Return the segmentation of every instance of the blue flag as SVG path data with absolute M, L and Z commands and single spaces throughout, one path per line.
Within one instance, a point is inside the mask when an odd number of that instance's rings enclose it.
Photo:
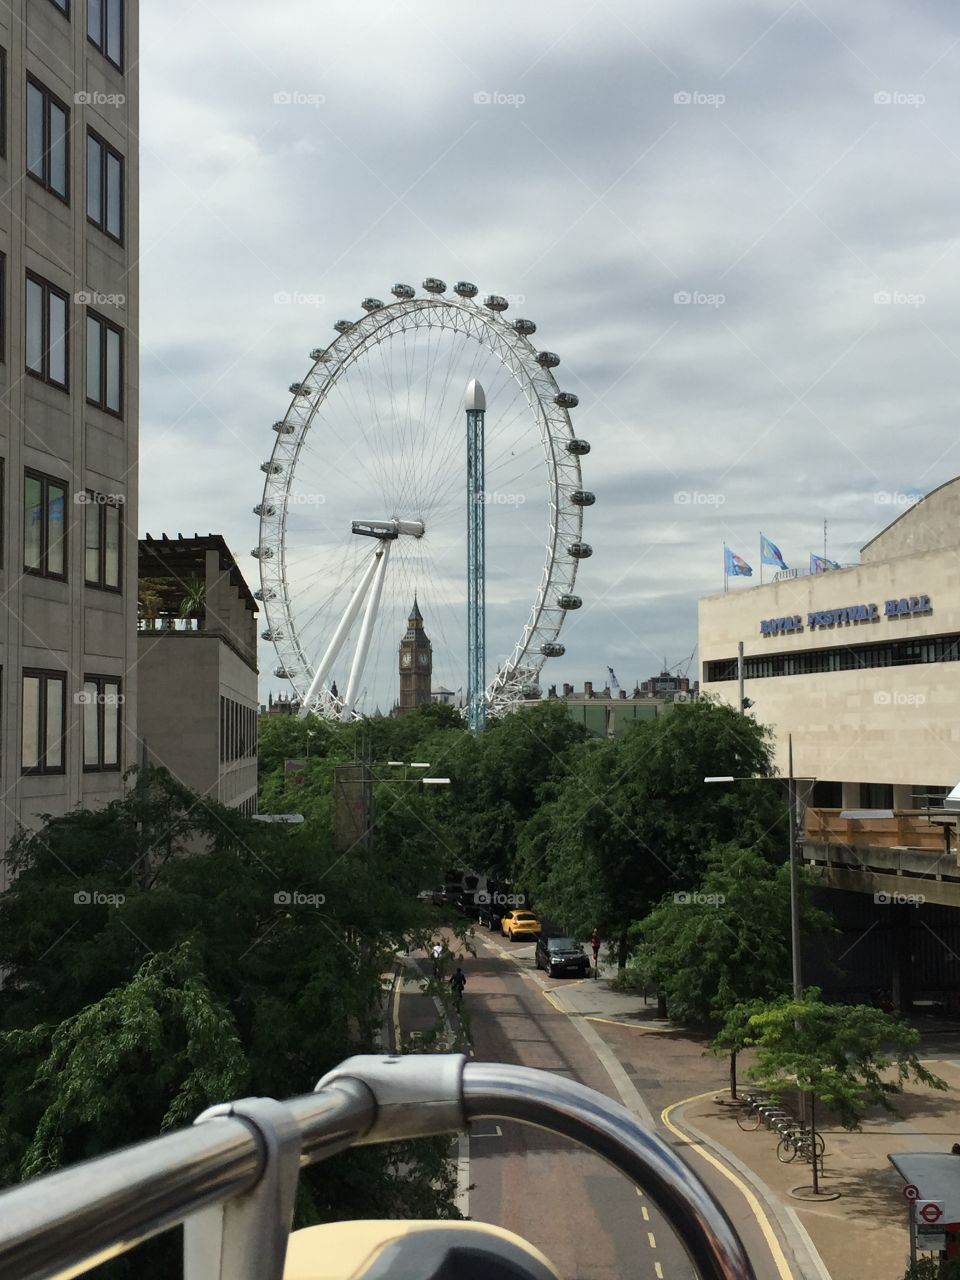
M 762 564 L 774 565 L 781 569 L 785 570 L 788 568 L 778 547 L 761 532 L 760 539 L 760 552 Z
M 752 576 L 752 567 L 745 561 L 724 544 L 725 573 L 730 576 Z
M 838 569 L 841 567 L 839 563 L 825 557 L 810 553 L 810 574 L 819 574 L 827 571 L 831 569 Z

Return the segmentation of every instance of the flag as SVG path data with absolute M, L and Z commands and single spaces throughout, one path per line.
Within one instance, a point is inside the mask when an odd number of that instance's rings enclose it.
M 761 533 L 760 538 L 760 548 L 761 564 L 774 565 L 781 569 L 785 570 L 788 568 L 778 547 Z
M 810 574 L 819 574 L 827 571 L 831 569 L 838 569 L 842 566 L 829 558 L 810 553 Z
M 724 543 L 725 574 L 732 576 L 752 576 L 752 567 L 728 547 Z

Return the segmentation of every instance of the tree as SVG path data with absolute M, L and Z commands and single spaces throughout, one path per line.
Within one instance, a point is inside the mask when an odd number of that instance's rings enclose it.
M 706 872 L 697 890 L 670 894 L 634 930 L 640 941 L 631 967 L 644 984 L 654 984 L 665 996 L 670 1016 L 680 1021 L 717 1026 L 732 1007 L 759 998 L 768 999 L 789 991 L 791 972 L 790 883 L 788 866 L 775 867 L 756 850 L 725 844 L 705 854 Z M 830 918 L 811 907 L 811 886 L 802 882 L 802 930 L 805 938 L 828 927 Z M 737 1044 L 729 1044 L 731 1097 L 737 1097 Z
M 585 743 L 568 754 L 565 773 L 545 788 L 543 809 L 527 827 L 520 840 L 520 867 L 546 910 L 572 928 L 589 931 L 594 925 L 615 941 L 620 969 L 625 968 L 631 925 L 645 917 L 667 891 L 681 890 L 701 880 L 705 852 L 715 844 L 734 843 L 754 848 L 772 860 L 787 846 L 782 798 L 769 783 L 739 789 L 704 786 L 703 778 L 710 775 L 769 776 L 771 764 L 767 730 L 729 708 L 706 699 L 677 705 L 663 718 L 635 723 L 621 738 Z
M 902 1092 L 904 1081 L 912 1080 L 943 1091 L 948 1085 L 924 1067 L 915 1053 L 920 1033 L 899 1019 L 871 1006 L 846 1006 L 823 1003 L 816 988 L 808 988 L 799 1000 L 787 995 L 772 1002 L 741 1006 L 729 1017 L 730 1032 L 743 1044 L 755 1047 L 755 1058 L 747 1073 L 775 1097 L 795 1088 L 811 1096 L 810 1129 L 815 1130 L 815 1102 L 826 1105 L 846 1129 L 858 1129 L 868 1106 L 879 1105 L 892 1112 L 891 1098 Z M 817 1160 L 813 1161 L 814 1191 L 818 1189 Z
M 0 900 L 0 962 L 6 977 L 0 996 L 0 1060 L 6 1084 L 0 1100 L 0 1145 L 7 1179 L 151 1137 L 165 1124 L 180 1123 L 207 1105 L 246 1092 L 282 1098 L 309 1091 L 324 1072 L 353 1053 L 374 1049 L 381 1018 L 381 974 L 405 936 L 418 928 L 417 865 L 405 865 L 412 846 L 399 839 L 381 851 L 335 852 L 330 826 L 314 818 L 299 827 L 261 824 L 192 794 L 161 771 L 150 770 L 119 800 L 96 812 L 79 811 L 48 820 L 38 832 L 21 834 L 15 851 L 18 876 Z M 430 1141 L 345 1152 L 334 1165 L 304 1171 L 298 1205 L 299 1223 L 355 1216 L 455 1216 L 447 1143 Z M 119 1274 L 148 1278 L 172 1273 L 164 1250 L 120 1264 Z

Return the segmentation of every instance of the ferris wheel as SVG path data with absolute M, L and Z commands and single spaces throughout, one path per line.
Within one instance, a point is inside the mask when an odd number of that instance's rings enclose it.
M 560 390 L 552 372 L 561 360 L 530 342 L 537 326 L 528 319 L 507 320 L 508 300 L 495 294 L 480 299 L 476 285 L 459 281 L 450 295 L 443 280 L 427 278 L 420 298 L 409 284 L 394 284 L 391 303 L 366 297 L 359 319 L 337 321 L 335 340 L 310 352 L 310 367 L 302 380 L 292 383 L 287 414 L 272 425 L 277 436 L 264 471 L 258 545 L 265 638 L 276 649 L 275 677 L 289 682 L 302 711 L 342 720 L 390 710 L 397 704 L 399 644 L 416 612 L 432 647 L 428 675 L 434 698 L 462 705 L 467 661 L 467 458 L 463 392 L 474 379 L 486 390 L 484 514 L 487 651 L 496 669 L 485 673 L 487 707 L 496 714 L 537 693 L 543 663 L 565 653 L 559 635 L 566 615 L 583 603 L 574 592 L 578 563 L 593 553 L 582 537 L 583 509 L 596 500 L 582 485 L 580 460 L 591 447 L 573 431 L 569 411 L 579 403 L 574 394 Z

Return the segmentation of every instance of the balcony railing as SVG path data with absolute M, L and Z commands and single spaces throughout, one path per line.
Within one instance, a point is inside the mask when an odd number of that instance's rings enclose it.
M 894 811 L 894 817 L 842 818 L 843 809 L 807 808 L 806 813 L 805 834 L 806 840 L 817 844 L 880 848 L 907 848 L 942 853 L 944 849 L 943 825 L 930 822 L 927 810 L 908 810 Z

